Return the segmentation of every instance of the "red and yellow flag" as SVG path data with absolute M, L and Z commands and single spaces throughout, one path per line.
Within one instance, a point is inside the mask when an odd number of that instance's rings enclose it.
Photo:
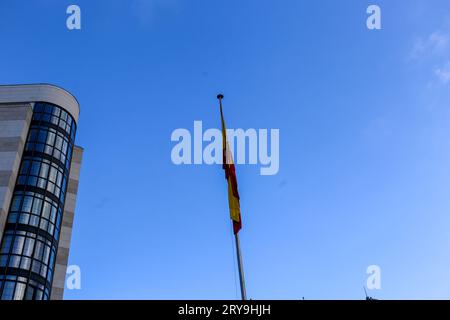
M 230 212 L 230 216 L 233 222 L 233 228 L 234 234 L 237 234 L 242 227 L 242 222 L 240 208 L 240 199 L 238 191 L 237 181 L 235 167 L 233 160 L 232 153 L 229 146 L 227 138 L 226 129 L 223 113 L 222 106 L 221 98 L 219 98 L 220 102 L 220 108 L 222 129 L 223 145 L 223 168 L 225 171 L 225 177 L 227 181 L 228 187 L 228 197 Z

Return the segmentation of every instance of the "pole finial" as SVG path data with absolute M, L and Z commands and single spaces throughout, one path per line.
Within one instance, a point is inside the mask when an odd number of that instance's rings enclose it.
M 222 94 L 218 94 L 217 97 L 217 99 L 222 100 L 224 97 L 224 95 Z

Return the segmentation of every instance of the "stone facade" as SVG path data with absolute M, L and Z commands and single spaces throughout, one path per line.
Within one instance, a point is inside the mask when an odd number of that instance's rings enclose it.
M 80 171 L 83 153 L 83 149 L 75 145 L 73 153 L 68 187 L 67 191 L 65 207 L 63 217 L 60 237 L 58 251 L 56 258 L 56 263 L 51 296 L 51 300 L 61 300 L 63 299 L 67 266 L 68 262 L 70 246 L 76 201 L 78 189 Z
M 17 177 L 22 155 L 32 116 L 32 108 L 31 104 L 0 104 L 0 240 L 3 234 L 12 195 Z

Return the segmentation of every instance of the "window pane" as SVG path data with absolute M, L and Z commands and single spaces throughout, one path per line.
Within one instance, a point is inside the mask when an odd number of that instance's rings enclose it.
M 15 254 L 22 254 L 22 251 L 24 243 L 25 238 L 20 236 L 16 236 L 13 247 L 12 253 Z
M 32 257 L 31 256 L 33 249 L 35 240 L 30 238 L 27 238 L 24 245 L 23 255 L 30 257 Z
M 56 182 L 57 172 L 56 168 L 55 167 L 51 167 L 50 171 L 49 180 L 52 182 Z
M 45 163 L 42 163 L 40 171 L 40 175 L 39 176 L 43 178 L 47 178 L 49 170 L 49 165 Z
M 43 252 L 44 246 L 45 245 L 41 242 L 39 240 L 36 244 L 34 255 L 34 258 L 40 260 L 41 260 Z
M 31 212 L 31 210 L 33 199 L 32 197 L 26 196 L 24 199 L 22 207 L 22 211 L 27 212 Z
M 4 284 L 4 285 L 2 297 L 3 300 L 12 300 L 13 296 L 15 283 L 13 282 L 9 282 L 9 281 Z
M 24 160 L 22 164 L 21 171 L 20 169 L 20 174 L 27 174 L 28 172 L 29 167 L 30 163 L 29 161 Z
M 19 223 L 24 224 L 28 224 L 29 218 L 29 214 L 23 213 L 24 214 L 20 214 L 19 219 Z
M 9 263 L 9 267 L 16 268 L 18 268 L 20 264 L 20 256 L 12 255 L 11 257 L 10 255 Z
M 26 286 L 24 283 L 18 283 L 17 282 L 14 296 L 14 300 L 23 300 L 25 292 Z
M 32 212 L 37 215 L 39 215 L 41 212 L 42 204 L 42 200 L 40 199 L 35 198 L 33 203 L 33 207 Z
M 38 162 L 33 161 L 31 165 L 30 175 L 38 176 L 39 174 L 40 167 L 40 163 Z
M 22 198 L 21 196 L 15 196 L 12 201 L 11 207 L 11 211 L 19 211 L 20 207 L 20 205 Z
M 45 130 L 40 130 L 37 138 L 37 141 L 41 143 L 45 143 L 47 139 L 47 131 Z
M 8 253 L 10 251 L 12 239 L 12 236 L 5 236 L 3 240 L 2 246 L 0 250 L 1 253 Z
M 49 132 L 47 138 L 46 143 L 49 145 L 53 146 L 55 141 L 55 137 L 56 137 L 55 133 L 51 132 Z

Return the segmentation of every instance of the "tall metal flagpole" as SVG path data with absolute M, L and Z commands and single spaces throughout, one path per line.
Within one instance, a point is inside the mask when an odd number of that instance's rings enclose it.
M 243 301 L 247 300 L 245 282 L 243 266 L 242 254 L 241 253 L 240 242 L 238 233 L 237 233 L 233 236 L 235 236 L 235 240 L 237 259 L 238 268 L 239 272 L 240 288 L 241 294 L 241 298 Z M 222 103 L 222 99 L 225 97 L 221 94 L 220 93 L 217 97 L 219 101 L 220 105 L 220 110 L 222 118 L 223 116 Z
M 245 281 L 243 267 L 242 257 L 240 247 L 240 242 L 238 233 L 235 234 L 235 239 L 237 256 L 240 282 L 241 296 L 242 300 L 247 300 L 246 293 Z

